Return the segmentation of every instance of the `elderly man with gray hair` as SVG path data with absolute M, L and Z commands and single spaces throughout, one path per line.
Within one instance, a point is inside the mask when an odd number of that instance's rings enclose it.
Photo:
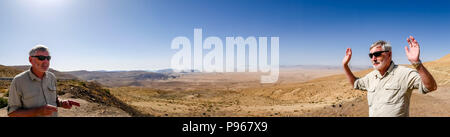
M 68 100 L 60 101 L 57 96 L 56 91 L 56 78 L 54 74 L 48 71 L 50 63 L 51 55 L 50 57 L 48 48 L 42 45 L 36 45 L 29 53 L 29 61 L 32 65 L 30 69 L 15 76 L 11 83 L 9 91 L 8 104 L 7 110 L 10 117 L 31 117 L 50 116 L 57 117 L 57 107 L 62 107 L 66 109 L 69 109 L 73 106 L 71 105 L 80 106 L 80 104 L 76 102 Z
M 419 58 L 420 52 L 419 44 L 414 37 L 410 36 L 407 40 L 409 47 L 405 45 L 405 51 L 408 59 L 412 64 L 415 69 L 405 67 L 396 65 L 392 60 L 392 52 L 390 44 L 385 41 L 378 41 L 371 45 L 369 56 L 370 57 L 375 70 L 361 78 L 355 77 L 349 68 L 348 64 L 351 58 L 352 52 L 350 48 L 348 48 L 342 63 L 347 77 L 354 88 L 367 91 L 367 97 L 369 108 L 369 117 L 405 117 L 409 116 L 410 97 L 413 89 L 418 89 L 419 92 L 425 94 L 437 89 L 437 84 L 432 76 L 422 64 Z

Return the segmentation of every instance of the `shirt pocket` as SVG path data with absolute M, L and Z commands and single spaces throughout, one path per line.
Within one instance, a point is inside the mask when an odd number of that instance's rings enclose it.
M 48 98 L 50 104 L 55 105 L 56 105 L 56 100 L 57 96 L 56 91 L 57 89 L 55 85 L 53 84 L 49 84 L 48 89 L 48 94 L 50 98 L 49 99 Z M 50 102 L 55 102 L 55 104 L 51 103 Z
M 50 92 L 51 91 L 52 91 L 56 93 L 56 86 L 53 84 L 49 84 L 48 88 Z
M 401 92 L 401 88 L 399 84 L 395 83 L 396 84 L 390 84 L 386 85 L 383 91 L 384 96 L 383 97 L 384 102 L 388 104 L 396 104 L 398 103 L 400 99 L 399 99 L 401 95 L 400 96 Z

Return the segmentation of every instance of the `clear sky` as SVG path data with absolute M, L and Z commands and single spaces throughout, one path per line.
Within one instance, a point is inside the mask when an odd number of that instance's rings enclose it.
M 210 36 L 219 36 L 225 43 L 225 36 L 240 36 L 244 37 L 253 36 L 278 36 L 280 40 L 280 65 L 340 65 L 343 56 L 347 47 L 351 47 L 354 54 L 350 65 L 361 65 L 370 66 L 370 61 L 367 55 L 370 44 L 378 40 L 388 40 L 393 46 L 394 61 L 403 64 L 408 63 L 403 47 L 407 45 L 406 38 L 410 35 L 415 36 L 421 46 L 421 61 L 428 61 L 435 60 L 449 53 L 450 49 L 450 1 L 446 0 L 441 1 L 425 0 L 416 1 L 412 0 L 401 0 L 397 1 L 389 0 L 360 0 L 356 1 L 346 0 L 310 0 L 306 1 L 294 0 L 290 1 L 272 0 L 0 0 L 0 65 L 21 65 L 28 64 L 27 53 L 35 44 L 42 44 L 48 46 L 53 57 L 51 67 L 61 71 L 78 70 L 152 70 L 170 67 L 170 59 L 177 51 L 170 48 L 171 40 L 178 36 L 187 36 L 193 43 L 193 34 L 194 28 L 203 28 L 203 38 Z

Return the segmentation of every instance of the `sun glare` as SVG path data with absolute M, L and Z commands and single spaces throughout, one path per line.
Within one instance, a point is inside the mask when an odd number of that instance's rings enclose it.
M 30 4 L 31 4 L 35 6 L 42 7 L 58 7 L 62 6 L 66 4 L 70 1 L 72 0 L 29 0 L 25 1 L 22 1 L 27 3 Z
M 65 2 L 66 1 L 68 0 L 32 0 L 39 4 L 60 4 Z

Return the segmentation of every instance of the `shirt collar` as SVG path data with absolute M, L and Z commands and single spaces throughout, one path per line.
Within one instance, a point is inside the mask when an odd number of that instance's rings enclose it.
M 391 73 L 396 66 L 394 62 L 392 60 L 388 69 L 384 75 L 382 76 L 378 70 L 375 71 L 377 71 L 376 76 L 376 77 L 381 79 L 382 78 L 390 74 L 392 75 L 393 75 L 393 73 L 391 74 Z
M 32 69 L 30 66 L 30 70 L 29 68 L 28 72 L 30 79 L 34 81 L 34 80 L 39 81 L 41 81 L 41 79 L 36 76 L 32 71 Z M 45 71 L 44 74 L 44 78 L 42 79 L 46 79 L 48 77 Z

